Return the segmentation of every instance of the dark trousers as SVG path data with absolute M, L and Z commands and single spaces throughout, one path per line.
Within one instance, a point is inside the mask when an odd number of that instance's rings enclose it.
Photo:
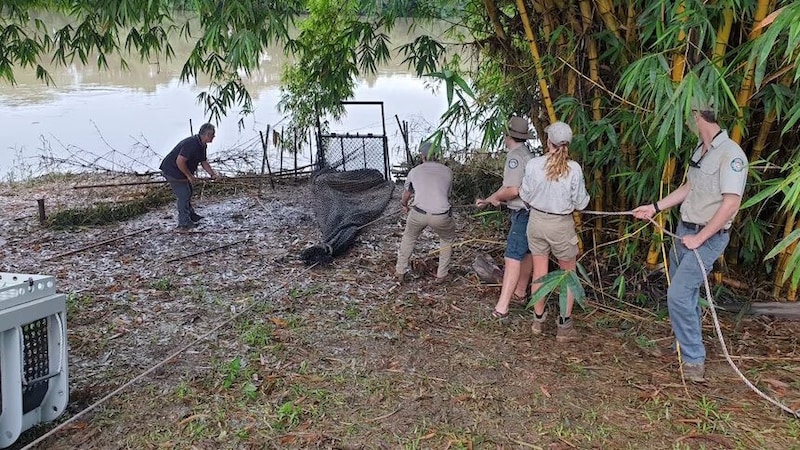
M 179 179 L 164 175 L 168 182 L 177 200 L 176 204 L 178 213 L 178 226 L 185 227 L 192 225 L 191 215 L 195 212 L 191 204 L 191 198 L 193 194 L 193 189 L 192 184 L 185 179 Z

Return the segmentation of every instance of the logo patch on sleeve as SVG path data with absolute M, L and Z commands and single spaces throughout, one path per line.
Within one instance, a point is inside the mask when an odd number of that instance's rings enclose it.
M 738 158 L 734 158 L 731 162 L 731 169 L 736 172 L 740 172 L 744 169 L 745 165 L 743 159 L 736 157 Z
M 509 168 L 514 169 L 518 167 L 519 165 L 519 161 L 516 159 L 509 159 L 508 164 Z

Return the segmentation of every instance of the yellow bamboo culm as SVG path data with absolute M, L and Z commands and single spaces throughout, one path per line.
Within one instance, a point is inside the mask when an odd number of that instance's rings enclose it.
M 612 32 L 621 42 L 622 40 L 619 31 L 620 28 L 613 10 L 613 4 L 612 0 L 595 0 L 600 15 L 608 30 Z
M 672 68 L 672 81 L 679 84 L 683 79 L 686 62 L 685 50 L 679 50 L 675 55 Z M 683 48 L 686 38 L 686 33 L 682 28 L 678 35 L 679 48 Z M 685 10 L 684 2 L 682 0 L 677 8 L 677 15 L 682 14 Z
M 651 244 L 648 253 L 646 262 L 648 267 L 652 269 L 658 265 L 660 255 L 664 254 L 663 243 L 663 229 L 665 222 L 664 214 L 660 214 L 655 217 L 655 219 L 659 226 L 658 230 L 661 235 L 660 243 L 654 240 Z M 662 189 L 661 197 L 663 197 L 663 187 L 668 186 L 674 175 L 676 163 L 674 158 L 669 158 L 665 165 L 662 175 L 661 183 Z
M 733 12 L 732 8 L 726 8 L 723 12 L 723 21 L 717 32 L 714 51 L 712 58 L 713 63 L 718 67 L 722 67 L 723 59 L 726 53 L 726 50 L 729 40 L 733 22 Z
M 785 272 L 788 261 L 796 246 L 796 243 L 792 243 L 778 255 L 778 262 L 774 279 L 773 280 L 773 291 L 772 295 L 775 297 L 779 297 L 785 284 L 784 277 Z M 786 218 L 784 223 L 783 234 L 784 237 L 788 236 L 796 226 L 800 226 L 800 221 L 795 223 L 795 213 L 789 213 Z
M 582 30 L 587 46 L 589 61 L 589 75 L 590 79 L 593 83 L 592 90 L 593 95 L 592 102 L 592 117 L 593 121 L 598 122 L 602 119 L 601 102 L 601 98 L 599 90 L 600 80 L 597 45 L 595 40 L 591 37 L 592 12 L 591 4 L 589 0 L 581 0 L 580 4 L 580 8 L 582 23 Z M 594 208 L 598 211 L 603 211 L 605 207 L 604 196 L 605 191 L 602 187 L 594 198 Z M 603 228 L 603 222 L 601 217 L 598 217 L 595 223 L 595 238 L 599 242 L 599 235 Z M 597 169 L 594 173 L 595 182 L 601 187 L 605 184 L 602 170 Z M 602 140 L 598 139 L 596 145 L 598 149 L 602 148 Z
M 626 30 L 627 31 L 626 38 L 626 43 L 629 45 L 635 42 L 638 36 L 637 32 L 638 28 L 636 25 L 636 20 L 638 16 L 638 12 L 636 9 L 633 0 L 628 5 L 627 13 Z
M 678 36 L 679 43 L 678 50 L 674 56 L 671 74 L 672 82 L 679 83 L 683 80 L 686 61 L 684 50 L 686 38 L 686 34 L 682 29 Z M 653 241 L 650 246 L 646 262 L 649 267 L 654 268 L 659 263 L 659 256 L 666 255 L 666 251 L 663 245 L 663 229 L 665 222 L 664 214 L 658 216 L 654 219 L 659 225 L 659 231 L 661 235 L 660 242 Z M 663 198 L 664 188 L 669 186 L 674 175 L 677 160 L 673 157 L 669 157 L 666 161 L 662 173 L 660 194 L 660 198 Z M 682 14 L 685 9 L 683 0 L 677 7 L 677 15 Z M 664 259 L 666 264 L 666 257 Z
M 754 69 L 754 63 L 748 62 L 746 66 L 744 77 L 737 99 L 737 120 L 732 130 L 731 139 L 738 144 L 741 144 L 744 130 L 744 112 L 748 105 L 753 87 Z M 770 0 L 758 0 L 754 20 L 753 29 L 749 36 L 749 40 L 753 40 L 760 36 L 762 31 L 760 24 L 768 14 Z
M 797 287 L 791 285 L 791 281 L 787 280 L 786 284 L 788 284 L 787 288 L 786 301 L 793 302 L 797 301 Z M 786 254 L 786 264 L 784 265 L 783 272 L 785 272 L 789 259 L 794 252 L 797 246 L 797 241 L 796 241 L 785 250 Z M 796 229 L 800 228 L 800 220 L 794 223 L 794 228 Z M 780 275 L 783 276 L 783 274 Z
M 558 120 L 556 116 L 545 75 L 541 65 L 541 61 L 538 49 L 530 23 L 525 5 L 523 0 L 516 0 L 516 4 L 521 16 L 523 25 L 532 55 L 540 89 L 541 96 L 551 122 L 552 123 Z

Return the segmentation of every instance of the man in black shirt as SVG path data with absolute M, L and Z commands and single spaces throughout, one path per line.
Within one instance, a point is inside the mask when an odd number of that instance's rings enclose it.
M 160 166 L 163 175 L 170 183 L 171 188 L 177 198 L 178 220 L 177 231 L 185 231 L 195 227 L 202 216 L 196 214 L 191 204 L 193 189 L 192 185 L 196 182 L 195 174 L 199 164 L 215 181 L 219 176 L 208 163 L 206 151 L 208 143 L 212 142 L 215 136 L 215 128 L 211 123 L 206 123 L 201 126 L 197 135 L 191 136 L 179 142 L 171 152 L 165 157 Z

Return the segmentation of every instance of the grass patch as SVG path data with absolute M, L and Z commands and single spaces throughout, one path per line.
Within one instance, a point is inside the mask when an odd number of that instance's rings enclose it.
M 174 197 L 168 188 L 162 186 L 147 191 L 140 197 L 123 203 L 100 203 L 92 206 L 62 210 L 50 216 L 46 222 L 46 226 L 58 229 L 85 226 L 104 225 L 130 219 L 174 201 Z

